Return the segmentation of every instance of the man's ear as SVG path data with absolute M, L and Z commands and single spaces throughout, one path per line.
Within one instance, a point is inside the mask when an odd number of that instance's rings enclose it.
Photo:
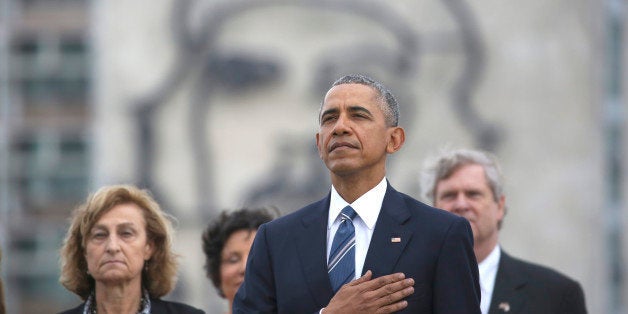
M 499 219 L 499 221 L 502 221 L 506 214 L 505 200 L 505 196 L 503 195 L 502 195 L 499 200 L 498 203 Z
M 389 141 L 387 147 L 387 153 L 391 154 L 396 152 L 401 149 L 405 141 L 405 133 L 404 128 L 396 126 L 398 127 L 394 127 L 390 128 Z
M 321 148 L 322 142 L 321 144 L 320 134 L 317 132 L 315 136 L 316 138 L 316 144 L 320 159 L 321 157 L 322 159 L 322 152 Z

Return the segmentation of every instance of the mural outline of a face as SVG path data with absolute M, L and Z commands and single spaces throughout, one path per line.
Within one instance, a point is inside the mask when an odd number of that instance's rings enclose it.
M 262 1 L 231 1 L 215 4 L 200 13 L 191 1 L 175 2 L 173 22 L 179 47 L 179 56 L 171 74 L 149 99 L 159 104 L 169 98 L 177 84 L 189 73 L 196 77 L 187 106 L 188 131 L 194 171 L 193 178 L 197 196 L 196 215 L 203 217 L 227 204 L 279 206 L 282 211 L 293 210 L 322 194 L 328 187 L 321 162 L 317 158 L 311 136 L 315 131 L 316 110 L 329 83 L 344 74 L 361 72 L 385 82 L 395 93 L 401 104 L 412 104 L 412 79 L 416 74 L 421 53 L 418 34 L 388 7 L 380 4 L 348 1 L 331 2 L 307 1 L 291 4 L 276 0 Z M 320 19 L 333 20 L 334 16 L 350 17 L 354 28 L 366 27 L 375 30 L 363 33 L 383 35 L 379 37 L 331 36 L 325 48 L 314 49 L 306 35 L 300 39 L 309 43 L 299 54 L 309 51 L 311 58 L 306 62 L 290 62 L 289 48 L 296 44 L 287 37 L 295 26 L 287 27 L 289 23 L 310 21 L 302 16 L 290 19 L 293 14 L 275 15 L 280 17 L 288 16 L 286 24 L 278 18 L 271 23 L 284 26 L 280 35 L 270 28 L 267 36 L 239 35 L 245 26 L 251 27 L 260 16 L 274 10 L 301 10 Z M 138 157 L 145 165 L 139 174 L 142 182 L 159 193 L 161 182 L 154 174 L 155 158 L 148 153 L 155 150 L 154 134 L 145 136 L 147 140 Z M 155 109 L 144 105 L 144 115 L 138 115 L 141 130 L 155 129 Z M 415 107 L 405 105 L 402 110 L 403 127 L 411 130 Z M 193 28 L 182 22 L 191 20 L 192 11 L 201 23 Z M 271 112 L 278 120 L 257 122 L 265 112 Z M 234 149 L 266 143 L 266 151 L 262 148 L 248 150 Z M 255 155 L 258 162 L 252 163 L 238 159 Z M 335 32 L 348 27 L 327 27 Z M 296 90 L 303 93 L 279 93 L 286 90 Z M 303 64 L 303 68 L 295 68 L 295 63 Z M 245 99 L 246 106 L 237 106 Z M 272 107 L 283 103 L 283 108 Z M 221 138 L 229 141 L 220 144 Z

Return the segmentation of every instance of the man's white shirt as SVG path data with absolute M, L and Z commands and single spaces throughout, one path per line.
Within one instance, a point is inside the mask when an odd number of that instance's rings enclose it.
M 355 274 L 354 279 L 359 278 L 362 272 L 366 256 L 370 243 L 376 222 L 382 206 L 383 201 L 387 188 L 387 182 L 385 177 L 380 183 L 366 193 L 361 196 L 351 204 L 347 203 L 338 193 L 332 184 L 327 230 L 327 259 L 328 261 L 332 243 L 332 241 L 341 221 L 340 213 L 343 208 L 349 205 L 356 211 L 357 215 L 353 220 L 353 224 L 355 229 L 356 242 L 355 247 Z
M 479 280 L 481 291 L 481 301 L 480 306 L 482 314 L 487 314 L 489 310 L 492 298 L 495 282 L 497 272 L 499 264 L 501 253 L 500 245 L 496 245 L 494 249 L 491 252 L 483 261 L 478 264 L 479 274 Z

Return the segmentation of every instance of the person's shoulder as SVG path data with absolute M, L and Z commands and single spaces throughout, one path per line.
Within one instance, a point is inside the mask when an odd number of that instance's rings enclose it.
M 57 313 L 59 314 L 82 314 L 83 312 L 84 303 L 74 308 Z
M 159 314 L 159 313 L 166 314 L 172 313 L 195 314 L 201 314 L 205 313 L 204 311 L 196 308 L 189 305 L 177 302 L 171 301 L 167 301 L 159 299 L 151 299 L 151 307 L 152 313 Z
M 315 219 L 320 218 L 320 214 L 325 214 L 329 204 L 325 204 L 328 199 L 323 199 L 307 205 L 302 208 L 275 219 L 271 221 L 264 224 L 266 228 L 280 229 L 284 227 L 292 228 L 298 221 Z
M 502 258 L 507 265 L 504 267 L 509 267 L 515 271 L 523 273 L 530 281 L 545 285 L 572 286 L 579 286 L 579 283 L 575 280 L 553 268 L 511 256 L 502 251 Z
M 584 292 L 580 283 L 575 280 L 552 268 L 510 256 L 502 251 L 497 273 L 496 286 L 497 290 L 501 283 L 501 289 L 505 289 L 505 285 L 515 285 L 520 286 L 523 292 L 532 300 L 529 305 L 538 309 L 552 307 L 556 313 L 587 313 Z
M 78 306 L 74 308 L 67 310 L 64 311 L 59 313 L 60 314 L 82 314 L 83 312 L 83 308 L 85 304 L 86 303 L 83 303 Z

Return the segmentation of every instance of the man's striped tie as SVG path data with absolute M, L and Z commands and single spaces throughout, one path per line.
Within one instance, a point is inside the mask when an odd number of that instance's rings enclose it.
M 346 206 L 341 212 L 342 220 L 336 233 L 333 240 L 328 262 L 328 272 L 332 288 L 335 294 L 339 290 L 342 285 L 352 280 L 355 274 L 355 230 L 352 221 L 357 214 L 350 206 Z

